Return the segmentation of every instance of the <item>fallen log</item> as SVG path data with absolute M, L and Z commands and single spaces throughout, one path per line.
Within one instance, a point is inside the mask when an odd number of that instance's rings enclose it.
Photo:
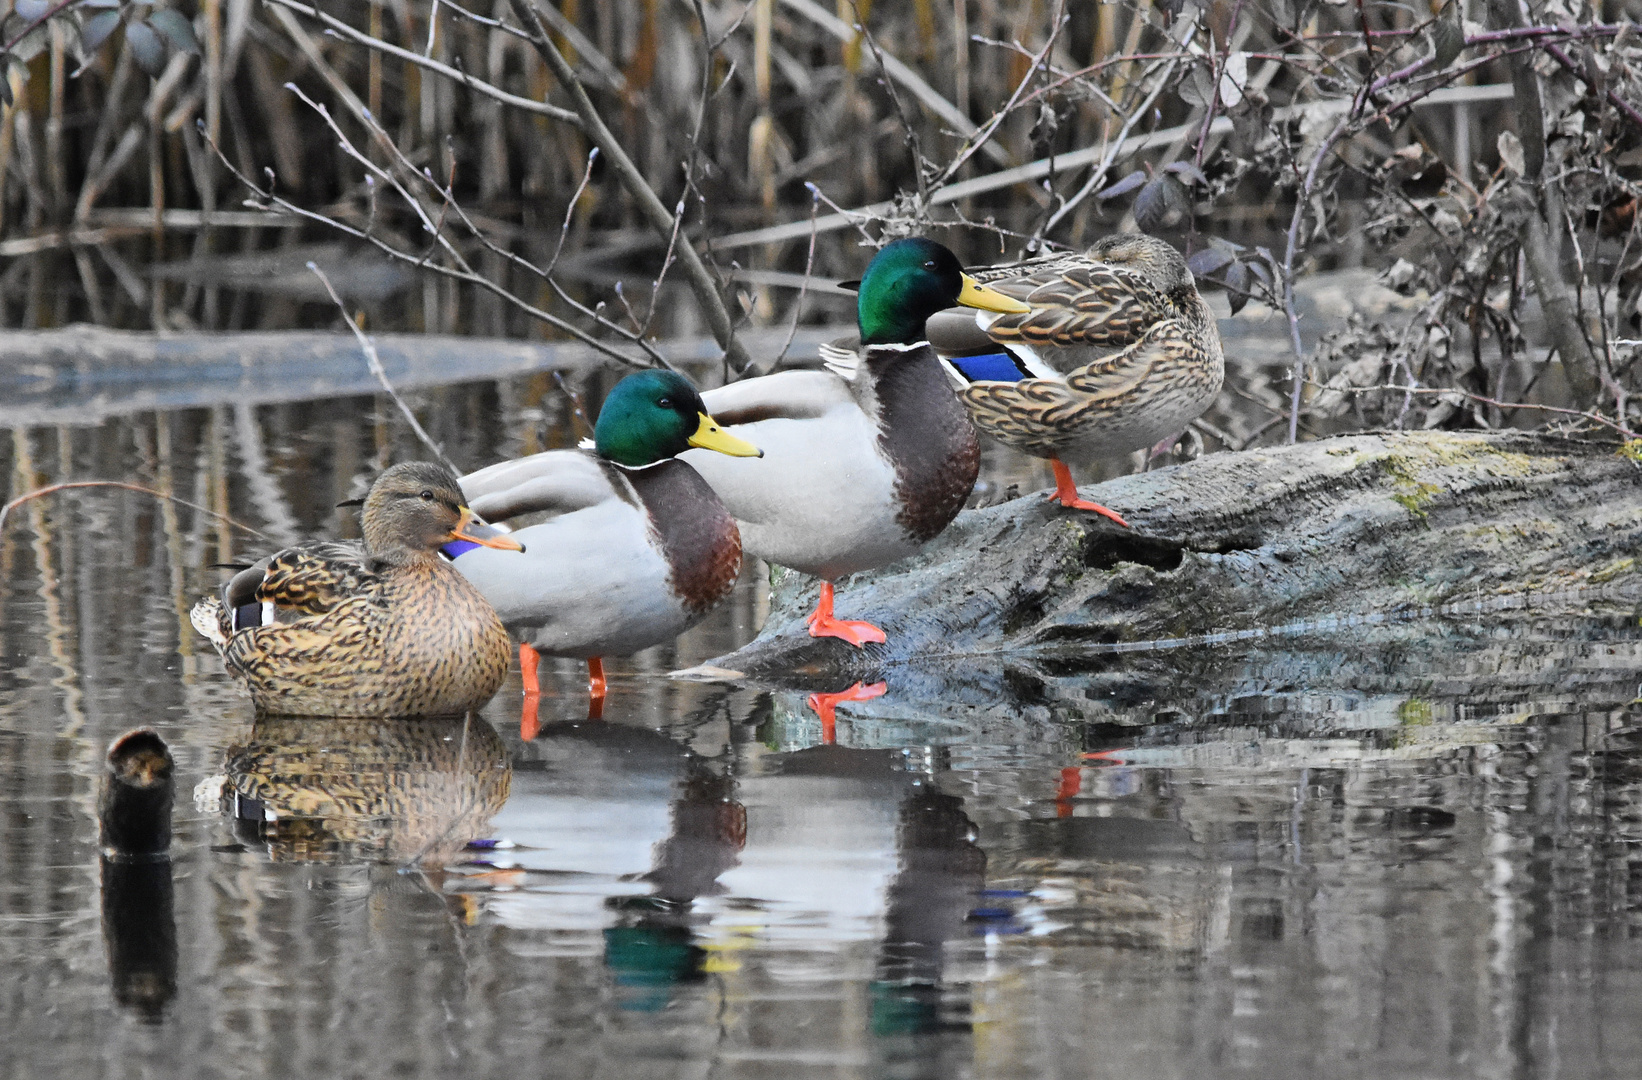
M 840 583 L 838 612 L 882 625 L 890 640 L 858 650 L 836 640 L 809 638 L 802 620 L 815 603 L 817 582 L 796 573 L 775 571 L 770 614 L 760 635 L 747 646 L 710 662 L 696 674 L 826 690 L 886 677 L 898 688 L 933 680 L 926 696 L 986 698 L 1027 676 L 1087 685 L 1124 653 L 1180 648 L 1241 652 L 1272 637 L 1345 635 L 1350 640 L 1410 643 L 1446 633 L 1407 625 L 1633 612 L 1642 595 L 1642 463 L 1613 444 L 1517 433 L 1380 432 L 1208 457 L 1177 467 L 1112 480 L 1088 493 L 1132 522 L 1128 531 L 1095 516 L 1068 513 L 1036 495 L 964 513 L 918 557 Z

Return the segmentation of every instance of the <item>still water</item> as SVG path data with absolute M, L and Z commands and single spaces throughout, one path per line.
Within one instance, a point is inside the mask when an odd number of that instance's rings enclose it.
M 1632 704 L 1642 681 L 1642 638 L 1634 611 L 1395 628 L 1371 640 L 1335 637 L 1110 658 L 1074 674 L 977 671 L 973 686 L 890 675 L 884 697 L 842 708 L 830 733 L 802 693 L 668 681 L 666 672 L 724 653 L 754 635 L 765 604 L 756 570 L 711 621 L 671 645 L 615 663 L 603 720 L 589 721 L 580 665 L 545 666 L 539 734 L 521 742 L 518 676 L 476 717 L 397 723 L 261 721 L 186 620 L 187 605 L 221 579 L 208 564 L 353 524 L 333 503 L 356 493 L 371 462 L 422 456 L 379 400 L 341 400 L 188 409 L 11 433 L 0 454 L 13 493 L 48 482 L 107 477 L 160 487 L 258 528 L 262 541 L 184 507 L 121 491 L 75 490 L 21 507 L 0 540 L 0 1076 L 33 1077 L 1635 1077 L 1642 1061 L 1642 730 Z M 171 743 L 178 774 L 173 860 L 141 902 L 99 863 L 95 802 L 108 742 L 133 725 L 152 725 Z M 537 376 L 412 394 L 446 449 L 464 468 L 570 440 L 577 421 L 551 381 Z M 1045 486 L 1017 463 L 993 462 L 991 485 Z

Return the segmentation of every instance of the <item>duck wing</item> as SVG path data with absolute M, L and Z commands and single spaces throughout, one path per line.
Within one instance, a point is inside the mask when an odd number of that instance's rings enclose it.
M 587 449 L 549 451 L 493 465 L 462 477 L 459 483 L 471 509 L 485 520 L 493 522 L 538 512 L 560 514 L 582 509 L 619 497 L 603 462 Z
M 981 381 L 964 386 L 959 392 L 977 427 L 1006 443 L 1048 454 L 1076 438 L 1079 431 L 1094 423 L 1124 420 L 1148 410 L 1167 409 L 1175 403 L 1163 400 L 1171 395 L 1196 398 L 1200 389 L 1211 397 L 1219 389 L 1223 370 L 1218 351 L 1209 349 L 1192 329 L 1173 319 L 1155 323 L 1139 341 L 1110 355 L 1085 364 L 1062 379 L 1025 379 L 1013 382 Z
M 818 418 L 842 404 L 852 402 L 851 376 L 835 371 L 787 370 L 737 382 L 703 392 L 702 398 L 713 418 L 726 427 L 773 419 L 801 420 Z M 822 355 L 831 368 L 836 364 L 854 373 L 857 355 L 853 351 L 824 346 Z
M 380 584 L 380 575 L 371 566 L 362 543 L 355 541 L 324 541 L 285 549 L 271 556 L 264 567 L 254 566 L 231 579 L 226 591 L 229 602 L 251 600 L 275 606 L 275 621 L 281 621 L 279 616 L 321 615 L 331 611 L 346 600 L 373 593 Z M 248 598 L 247 589 L 260 567 L 262 574 Z
M 984 328 L 990 339 L 999 342 L 1019 341 L 1033 346 L 1126 345 L 1139 340 L 1153 324 L 1176 315 L 1167 298 L 1143 274 L 1127 268 L 1101 263 L 1061 264 L 1057 268 L 994 283 L 990 286 L 1033 307 L 1031 312 L 1019 314 L 1001 314 L 987 319 Z
M 373 597 L 381 579 L 369 563 L 362 544 L 357 541 L 312 542 L 284 549 L 250 566 L 242 566 L 215 596 L 204 597 L 192 610 L 189 617 L 196 629 L 222 651 L 239 631 L 327 613 L 349 599 Z

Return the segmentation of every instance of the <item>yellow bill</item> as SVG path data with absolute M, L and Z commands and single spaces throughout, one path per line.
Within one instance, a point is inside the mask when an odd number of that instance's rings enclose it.
M 461 519 L 451 534 L 451 540 L 459 540 L 491 548 L 524 552 L 524 546 L 504 532 L 476 521 L 471 510 L 467 506 L 460 507 Z
M 963 274 L 962 279 L 962 288 L 957 301 L 962 305 L 995 312 L 1017 314 L 1030 312 L 1032 308 L 1027 304 L 980 284 L 968 274 Z
M 696 432 L 687 439 L 688 446 L 716 451 L 730 456 L 743 457 L 763 457 L 763 451 L 748 442 L 725 432 L 711 416 L 705 413 L 699 413 L 699 423 Z

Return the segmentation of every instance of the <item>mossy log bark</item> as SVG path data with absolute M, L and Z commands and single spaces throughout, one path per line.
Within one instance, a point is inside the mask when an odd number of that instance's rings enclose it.
M 1036 495 L 963 514 L 917 558 L 840 583 L 838 616 L 869 619 L 886 629 L 889 643 L 858 650 L 836 640 L 809 638 L 802 621 L 816 601 L 817 582 L 801 575 L 778 572 L 769 619 L 756 640 L 710 666 L 759 681 L 836 689 L 841 680 L 882 678 L 889 671 L 968 677 L 977 670 L 1024 663 L 1039 671 L 1094 670 L 1094 661 L 1150 641 L 1216 635 L 1195 643 L 1209 647 L 1266 636 L 1275 628 L 1326 632 L 1448 617 L 1485 620 L 1490 612 L 1568 614 L 1642 599 L 1642 466 L 1613 445 L 1510 433 L 1384 433 L 1350 436 L 1272 449 L 1212 455 L 1187 465 L 1114 480 L 1084 492 L 1124 514 L 1134 528 L 1126 531 L 1094 515 L 1068 512 Z

